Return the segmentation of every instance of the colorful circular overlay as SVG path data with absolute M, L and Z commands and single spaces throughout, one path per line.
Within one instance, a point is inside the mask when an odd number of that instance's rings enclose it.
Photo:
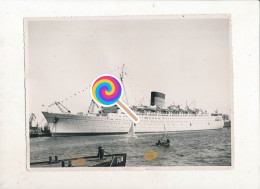
M 112 105 L 117 102 L 120 98 L 122 93 L 122 88 L 120 83 L 115 77 L 109 76 L 102 76 L 98 78 L 97 78 L 93 84 L 92 87 L 92 95 L 96 102 L 100 102 L 99 103 L 107 106 Z

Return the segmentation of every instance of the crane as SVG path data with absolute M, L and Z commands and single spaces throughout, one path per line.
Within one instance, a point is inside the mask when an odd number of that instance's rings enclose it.
M 189 107 L 193 104 L 194 104 L 194 108 L 193 109 L 197 108 L 196 107 L 196 100 L 194 100 L 187 106 Z
M 50 105 L 48 106 L 50 107 L 54 105 L 56 105 L 62 113 L 71 113 L 71 111 L 59 102 L 55 102 L 57 101 L 54 102 Z
M 94 113 L 94 107 L 96 106 L 98 109 L 99 107 L 95 102 L 92 98 L 92 100 L 88 110 L 88 113 Z
M 29 125 L 31 129 L 32 125 L 32 122 L 37 119 L 36 118 L 36 117 L 34 113 L 31 113 L 29 120 Z M 37 125 L 38 127 L 38 124 Z

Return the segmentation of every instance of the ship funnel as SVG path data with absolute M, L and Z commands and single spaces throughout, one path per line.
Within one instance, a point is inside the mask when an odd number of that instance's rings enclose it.
M 157 105 L 155 106 L 162 108 L 165 106 L 165 94 L 158 92 L 153 92 L 155 91 L 151 92 L 151 106 Z

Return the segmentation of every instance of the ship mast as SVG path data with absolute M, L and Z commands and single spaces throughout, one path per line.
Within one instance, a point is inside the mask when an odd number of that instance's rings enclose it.
M 128 100 L 127 96 L 124 85 L 124 69 L 125 65 L 123 63 L 122 70 L 122 71 L 120 75 L 120 79 L 122 83 L 123 86 L 126 99 L 126 104 L 128 104 Z

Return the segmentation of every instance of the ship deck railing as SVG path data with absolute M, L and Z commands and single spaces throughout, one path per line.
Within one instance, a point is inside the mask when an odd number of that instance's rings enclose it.
M 170 113 L 166 114 L 158 113 L 160 114 L 152 113 L 136 113 L 137 115 L 148 116 L 186 116 L 184 117 L 189 116 L 209 116 L 209 114 L 176 114 Z

